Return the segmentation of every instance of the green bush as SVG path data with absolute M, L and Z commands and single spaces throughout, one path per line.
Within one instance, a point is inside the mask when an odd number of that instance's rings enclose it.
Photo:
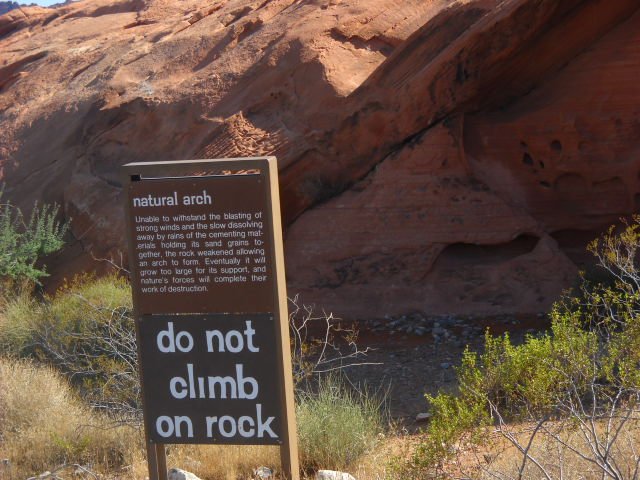
M 374 448 L 385 430 L 386 423 L 383 402 L 379 397 L 366 391 L 357 391 L 349 387 L 336 374 L 320 378 L 317 390 L 313 392 L 298 392 L 296 409 L 301 466 L 306 470 L 321 469 L 348 469 L 364 454 Z
M 630 408 L 634 412 L 640 393 L 640 275 L 636 253 L 640 244 L 639 218 L 617 235 L 613 229 L 589 247 L 608 276 L 605 281 L 593 282 L 584 277 L 578 290 L 555 304 L 550 314 L 552 322 L 550 332 L 537 336 L 527 335 L 522 345 L 513 345 L 508 334 L 498 337 L 486 333 L 484 353 L 478 353 L 467 350 L 457 371 L 459 390 L 457 394 L 426 395 L 434 416 L 427 429 L 427 437 L 416 450 L 411 460 L 401 466 L 401 475 L 407 478 L 419 478 L 427 470 L 438 469 L 451 455 L 454 444 L 464 441 L 479 443 L 484 437 L 485 427 L 511 421 L 533 422 L 541 425 L 548 420 L 574 419 L 579 422 L 597 419 L 619 417 L 617 409 Z M 605 466 L 608 460 L 598 458 L 593 460 Z M 592 438 L 598 437 L 597 429 L 593 427 Z
M 30 216 L 27 221 L 20 209 L 7 202 L 0 204 L 0 279 L 3 283 L 28 281 L 37 283 L 41 277 L 46 276 L 45 267 L 36 267 L 38 260 L 44 256 L 55 252 L 63 247 L 63 237 L 69 226 L 56 220 L 59 210 L 58 206 L 41 206 L 35 205 Z M 2 192 L 0 188 L 0 203 L 2 200 Z

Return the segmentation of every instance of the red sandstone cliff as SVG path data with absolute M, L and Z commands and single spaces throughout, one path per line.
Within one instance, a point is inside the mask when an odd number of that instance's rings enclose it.
M 461 313 L 535 312 L 544 310 L 573 279 L 584 240 L 615 220 L 640 209 L 640 3 L 636 0 L 204 0 L 88 0 L 51 10 L 35 8 L 16 10 L 0 17 L 0 179 L 7 184 L 7 196 L 25 208 L 36 200 L 63 203 L 65 215 L 73 217 L 73 240 L 54 268 L 58 276 L 86 267 L 91 257 L 116 257 L 124 249 L 118 166 L 129 161 L 276 155 L 280 164 L 290 291 L 345 316 L 378 317 L 419 310 L 430 314 Z

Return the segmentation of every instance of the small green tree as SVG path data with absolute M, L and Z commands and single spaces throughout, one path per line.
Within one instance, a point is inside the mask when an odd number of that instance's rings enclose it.
M 64 244 L 63 238 L 68 228 L 68 224 L 57 220 L 59 209 L 58 205 L 35 205 L 27 220 L 20 209 L 9 202 L 2 202 L 3 189 L 0 189 L 0 280 L 5 282 L 20 283 L 24 281 L 38 283 L 40 278 L 47 275 L 44 266 L 37 266 L 38 260 L 45 256 L 61 249 Z

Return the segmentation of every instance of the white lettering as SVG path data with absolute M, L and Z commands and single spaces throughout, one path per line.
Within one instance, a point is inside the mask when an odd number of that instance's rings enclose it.
M 193 427 L 192 422 L 190 418 L 186 416 L 174 416 L 175 428 L 175 435 L 178 439 L 182 437 L 182 425 L 186 423 L 187 429 L 187 438 L 193 438 Z
M 236 435 L 236 423 L 234 418 L 226 415 L 219 418 L 219 430 L 222 436 L 228 438 L 232 437 Z M 229 429 L 224 427 L 225 423 L 229 424 Z
M 207 351 L 209 352 L 213 352 L 217 351 L 213 349 L 212 341 L 214 336 L 218 339 L 218 347 L 217 352 L 225 352 L 224 343 L 224 338 L 222 332 L 218 330 L 213 330 L 211 331 L 206 331 Z
M 183 196 L 183 205 L 212 205 L 212 197 L 208 194 L 206 190 L 203 190 L 202 195 L 187 195 Z
M 229 390 L 230 390 L 229 398 L 236 399 L 237 397 L 237 385 L 233 378 L 229 376 L 224 377 L 218 376 L 209 376 L 208 378 L 209 398 L 214 399 L 216 398 L 227 399 Z M 219 396 L 216 397 L 216 385 L 220 386 L 219 387 Z
M 238 384 L 238 397 L 241 399 L 245 399 L 252 400 L 257 397 L 259 388 L 258 383 L 255 378 L 251 377 L 243 377 L 243 364 L 236 364 L 236 376 Z M 245 385 L 248 384 L 251 386 L 251 393 L 247 393 L 245 390 Z
M 133 207 L 149 207 L 172 206 L 178 206 L 177 192 L 173 192 L 173 196 L 163 196 L 155 197 L 150 194 L 145 197 L 133 197 Z
M 173 377 L 170 381 L 170 391 L 173 397 L 177 399 L 182 399 L 186 398 L 187 394 L 187 382 L 183 378 L 179 377 Z M 178 391 L 176 387 L 179 383 L 183 390 Z
M 225 339 L 226 347 L 230 352 L 234 353 L 238 353 L 242 351 L 244 347 L 244 340 L 242 335 L 239 331 L 235 330 L 231 330 L 226 334 Z M 232 344 L 232 338 L 236 339 L 234 347 Z
M 206 417 L 206 421 L 207 437 L 209 438 L 213 437 L 213 426 L 217 423 L 218 419 L 218 417 Z
M 261 404 L 256 404 L 256 418 L 249 416 L 242 416 L 237 420 L 233 417 L 227 415 L 220 417 L 206 417 L 206 423 L 207 437 L 211 438 L 218 434 L 227 438 L 233 437 L 236 433 L 245 438 L 252 438 L 256 437 L 261 438 L 268 434 L 271 438 L 279 438 L 271 427 L 271 423 L 275 420 L 275 416 L 268 417 L 263 421 Z
M 207 330 L 205 334 L 208 352 L 225 352 L 238 353 L 244 350 L 245 344 L 250 352 L 255 353 L 260 351 L 259 347 L 255 347 L 254 338 L 256 331 L 252 326 L 252 321 L 248 319 L 245 323 L 245 328 L 242 332 L 238 330 L 230 330 L 225 334 L 219 330 Z
M 156 430 L 158 434 L 164 438 L 170 437 L 174 432 L 174 426 L 173 422 L 171 418 L 167 416 L 162 416 L 157 418 L 156 423 Z
M 165 353 L 175 353 L 175 340 L 173 326 L 173 322 L 168 322 L 168 326 L 167 330 L 162 330 L 157 336 L 157 346 L 160 352 Z M 168 339 L 168 345 L 165 346 L 164 338 Z
M 259 391 L 259 385 L 257 381 L 254 377 L 244 375 L 244 364 L 235 364 L 235 378 L 232 376 L 197 376 L 194 371 L 194 365 L 190 363 L 186 365 L 187 373 L 186 378 L 178 376 L 171 378 L 169 386 L 171 395 L 177 399 L 183 399 L 188 397 L 191 399 L 199 398 L 200 399 L 208 398 L 213 399 L 243 399 L 252 400 L 258 397 Z
M 250 438 L 255 435 L 255 431 L 254 427 L 255 423 L 251 417 L 247 416 L 241 416 L 238 421 L 238 430 L 241 436 L 246 438 Z M 245 423 L 248 423 L 250 428 L 249 430 L 246 430 L 244 426 Z
M 261 403 L 256 405 L 257 414 L 258 438 L 262 438 L 265 432 L 269 433 L 271 438 L 277 438 L 277 436 L 270 427 L 271 422 L 276 418 L 274 417 L 268 417 L 267 421 L 265 422 L 262 421 L 262 407 Z
M 247 339 L 247 345 L 250 352 L 256 353 L 260 351 L 260 349 L 255 347 L 253 344 L 253 335 L 257 332 L 252 328 L 252 324 L 251 320 L 247 320 L 245 323 L 247 328 L 243 331 Z
M 194 341 L 192 336 L 189 332 L 181 331 L 176 335 L 174 332 L 173 322 L 168 322 L 167 329 L 159 332 L 156 339 L 159 351 L 163 353 L 176 353 L 176 348 L 181 352 L 186 353 L 191 351 L 194 345 Z

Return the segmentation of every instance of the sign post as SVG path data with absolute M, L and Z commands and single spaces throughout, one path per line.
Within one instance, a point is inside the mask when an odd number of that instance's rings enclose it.
M 123 166 L 128 243 L 143 398 L 144 421 L 151 480 L 165 480 L 167 475 L 164 445 L 176 443 L 255 445 L 279 445 L 284 478 L 298 480 L 299 476 L 282 240 L 276 158 L 262 158 L 134 163 Z

